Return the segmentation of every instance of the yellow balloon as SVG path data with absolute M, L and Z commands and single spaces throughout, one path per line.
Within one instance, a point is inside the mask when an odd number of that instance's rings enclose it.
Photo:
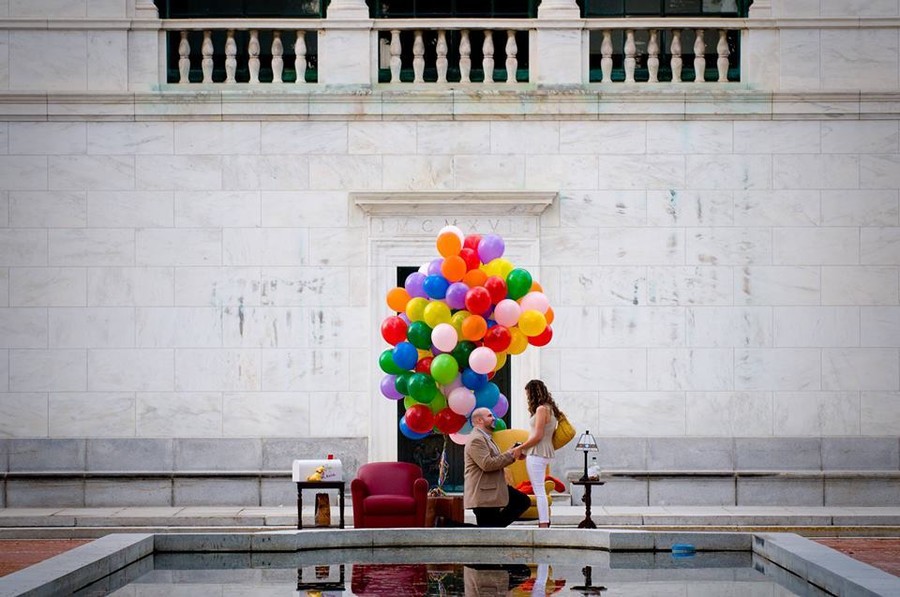
M 423 358 L 431 357 L 433 356 L 432 352 L 428 349 L 417 349 L 417 355 L 418 353 L 417 361 L 422 359 Z
M 543 313 L 535 310 L 525 310 L 520 316 L 518 323 L 519 328 L 526 336 L 531 337 L 539 335 L 543 332 L 547 325 L 546 319 Z
M 520 354 L 526 350 L 528 346 L 528 340 L 524 333 L 517 327 L 514 327 L 509 329 L 511 336 L 511 342 L 507 350 L 508 353 L 512 355 L 516 355 Z
M 424 309 L 423 313 L 424 321 L 432 328 L 433 328 L 442 323 L 449 323 L 451 319 L 451 313 L 449 307 L 444 303 L 440 301 L 430 301 Z
M 491 261 L 485 264 L 482 264 L 479 269 L 481 269 L 488 276 L 499 276 L 499 271 L 498 264 L 499 258 Z
M 512 262 L 504 258 L 498 258 L 490 262 L 495 264 L 498 272 L 497 275 L 505 280 L 511 271 L 515 268 Z
M 465 310 L 460 310 L 452 314 L 449 322 L 456 330 L 458 335 L 460 335 L 462 330 L 462 323 L 471 313 Z
M 493 371 L 496 372 L 500 370 L 504 366 L 506 362 L 508 357 L 507 352 L 500 352 L 496 353 L 497 359 L 497 364 Z
M 416 297 L 411 299 L 410 299 L 406 305 L 405 313 L 411 322 L 418 321 L 422 321 L 424 318 L 424 312 L 425 308 L 428 304 L 428 300 L 423 297 Z

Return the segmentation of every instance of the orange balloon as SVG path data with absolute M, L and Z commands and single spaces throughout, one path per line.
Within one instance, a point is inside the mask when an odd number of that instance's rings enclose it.
M 471 315 L 462 321 L 462 335 L 464 339 L 472 341 L 477 341 L 483 338 L 487 329 L 487 324 L 484 318 L 479 315 Z
M 553 320 L 554 320 L 555 316 L 554 312 L 552 308 L 548 307 L 547 311 L 544 314 L 548 325 L 552 324 Z
M 471 288 L 478 286 L 483 286 L 488 277 L 486 273 L 480 269 L 474 269 L 466 272 L 462 280 L 466 284 Z
M 410 299 L 410 296 L 404 287 L 396 287 L 387 292 L 387 305 L 394 311 L 400 312 L 404 311 L 406 306 Z
M 466 264 L 463 258 L 457 255 L 453 255 L 445 258 L 441 266 L 441 273 L 449 282 L 456 282 L 462 280 L 464 275 L 466 274 Z
M 532 285 L 530 289 L 531 292 L 543 292 L 543 288 L 540 283 L 536 281 L 532 281 Z
M 458 255 L 462 246 L 462 244 L 458 236 L 452 232 L 448 231 L 439 235 L 436 242 L 436 246 L 440 254 L 445 258 Z

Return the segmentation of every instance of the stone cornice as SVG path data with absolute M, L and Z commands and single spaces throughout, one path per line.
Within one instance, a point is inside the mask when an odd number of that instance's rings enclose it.
M 547 120 L 748 119 L 765 120 L 788 119 L 859 119 L 896 118 L 900 113 L 900 92 L 862 92 L 853 90 L 829 92 L 769 92 L 750 90 L 740 84 L 717 85 L 704 90 L 691 83 L 679 85 L 593 85 L 576 89 L 524 89 L 520 90 L 446 89 L 419 90 L 410 84 L 409 89 L 331 88 L 314 85 L 267 87 L 244 86 L 231 90 L 199 85 L 169 86 L 163 92 L 75 93 L 0 93 L 0 120 L 247 120 L 387 120 L 417 118 L 439 120 Z
M 456 191 L 387 191 L 385 192 L 350 192 L 351 202 L 369 216 L 390 216 L 435 215 L 449 212 L 457 212 L 464 207 L 467 214 L 490 215 L 496 214 L 511 215 L 541 215 L 559 195 L 555 192 L 477 191 L 464 192 Z

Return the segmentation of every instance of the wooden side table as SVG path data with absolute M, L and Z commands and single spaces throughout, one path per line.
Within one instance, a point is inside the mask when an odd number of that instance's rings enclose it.
M 465 523 L 465 514 L 463 500 L 463 496 L 428 496 L 426 505 L 425 526 L 430 527 L 434 526 L 434 519 L 439 516 L 458 523 Z
M 302 523 L 302 491 L 305 489 L 337 489 L 339 496 L 339 505 L 340 517 L 339 528 L 343 529 L 345 526 L 345 481 L 296 481 L 297 489 L 297 494 L 298 530 L 303 528 Z
M 583 499 L 585 506 L 585 519 L 578 524 L 578 528 L 586 528 L 595 529 L 596 525 L 591 518 L 591 492 L 593 486 L 602 486 L 606 482 L 597 480 L 579 480 L 577 481 L 572 481 L 572 485 L 578 485 L 583 486 L 585 491 Z

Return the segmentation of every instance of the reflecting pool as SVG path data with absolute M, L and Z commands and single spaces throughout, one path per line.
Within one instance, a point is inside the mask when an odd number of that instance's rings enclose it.
M 431 547 L 417 548 L 332 549 L 286 553 L 156 553 L 123 570 L 114 582 L 109 578 L 84 589 L 83 594 L 128 596 L 241 595 L 349 595 L 397 597 L 475 595 L 560 595 L 709 596 L 776 596 L 797 594 L 785 588 L 793 583 L 779 577 L 785 572 L 751 552 L 699 552 L 684 557 L 670 552 L 612 552 L 576 549 Z

